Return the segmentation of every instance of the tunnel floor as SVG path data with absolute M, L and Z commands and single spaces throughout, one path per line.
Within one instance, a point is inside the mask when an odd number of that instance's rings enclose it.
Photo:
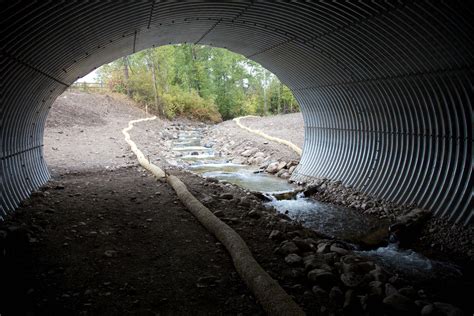
M 32 304 L 20 306 L 37 314 L 112 314 L 131 313 L 146 314 L 163 313 L 258 314 L 262 312 L 237 274 L 225 249 L 195 219 L 179 201 L 171 188 L 166 183 L 158 183 L 137 166 L 110 171 L 77 173 L 56 179 L 38 192 L 19 209 L 13 221 L 7 223 L 9 231 L 13 231 L 17 238 L 15 246 L 23 252 L 9 262 L 10 281 L 18 293 L 10 292 L 12 296 L 27 292 L 25 300 Z M 225 200 L 216 208 L 226 208 L 227 218 L 250 245 L 256 257 L 264 267 L 275 274 L 279 273 L 278 259 L 271 253 L 273 242 L 267 238 L 270 231 L 261 223 L 249 218 L 242 221 L 232 214 L 242 212 L 238 205 L 232 210 L 227 206 L 233 202 Z M 15 303 L 12 308 L 20 307 Z

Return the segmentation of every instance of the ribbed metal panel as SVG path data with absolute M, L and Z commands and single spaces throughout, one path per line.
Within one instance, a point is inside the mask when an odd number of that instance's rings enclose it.
M 12 209 L 50 176 L 42 156 L 42 134 L 48 109 L 56 97 L 78 78 L 105 63 L 148 47 L 174 43 L 198 43 L 227 48 L 257 61 L 279 76 L 294 92 L 302 108 L 305 122 L 305 144 L 301 162 L 293 176 L 294 180 L 309 180 L 316 177 L 325 177 L 343 182 L 375 196 L 399 203 L 414 203 L 430 209 L 437 215 L 447 217 L 459 223 L 472 223 L 473 211 L 473 62 L 474 58 L 472 5 L 467 1 L 438 2 L 431 1 L 314 2 L 212 1 L 112 1 L 0 1 L 0 49 L 1 167 L 2 192 L 0 210 L 1 215 Z

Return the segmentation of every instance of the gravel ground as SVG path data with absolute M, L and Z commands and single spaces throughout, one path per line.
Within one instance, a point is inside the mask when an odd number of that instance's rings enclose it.
M 205 136 L 205 142 L 212 144 L 225 157 L 227 157 L 235 162 L 242 163 L 247 163 L 247 157 L 240 156 L 242 152 L 249 149 L 254 149 L 254 152 L 263 152 L 265 155 L 264 160 L 267 166 L 269 162 L 278 161 L 299 161 L 300 156 L 287 146 L 273 142 L 240 128 L 234 121 L 230 120 L 211 127 Z
M 304 121 L 301 113 L 293 113 L 291 114 L 277 115 L 269 117 L 252 118 L 252 117 L 241 119 L 241 123 L 250 128 L 263 131 L 268 135 L 287 140 L 302 148 L 304 143 Z
M 113 169 L 136 163 L 134 156 L 130 154 L 129 146 L 124 140 L 121 130 L 126 127 L 130 120 L 146 117 L 145 113 L 120 95 L 105 95 L 76 92 L 66 92 L 58 98 L 54 104 L 48 117 L 44 138 L 44 156 L 53 175 L 63 174 L 71 171 L 76 172 L 93 169 Z M 167 121 L 157 119 L 150 124 L 155 130 L 167 125 Z

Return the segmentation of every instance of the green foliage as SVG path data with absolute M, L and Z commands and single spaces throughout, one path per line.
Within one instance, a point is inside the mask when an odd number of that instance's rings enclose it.
M 192 45 L 182 44 L 165 46 L 145 50 L 103 66 L 99 69 L 99 77 L 113 91 L 130 95 L 134 100 L 147 107 L 151 112 L 171 118 L 178 116 L 185 116 L 193 119 L 216 122 L 222 119 L 230 119 L 237 116 L 252 114 L 264 115 L 299 111 L 299 107 L 290 90 L 278 80 L 276 76 L 272 74 L 258 64 L 240 55 L 222 49 L 199 45 Z
M 162 99 L 166 116 L 173 119 L 176 116 L 185 116 L 196 120 L 210 122 L 218 122 L 222 120 L 220 113 L 218 111 L 216 106 L 212 100 L 207 100 L 199 96 L 196 90 L 186 91 L 181 90 L 178 86 L 173 86 L 170 92 L 162 94 Z

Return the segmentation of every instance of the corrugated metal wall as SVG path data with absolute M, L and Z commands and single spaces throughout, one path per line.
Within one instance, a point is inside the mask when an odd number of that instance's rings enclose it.
M 42 135 L 47 112 L 55 98 L 79 77 L 105 63 L 148 47 L 172 43 L 198 43 L 227 48 L 257 61 L 279 76 L 294 92 L 302 107 L 306 126 L 304 154 L 293 178 L 306 180 L 317 176 L 338 180 L 379 197 L 399 203 L 416 203 L 460 223 L 471 223 L 473 212 L 473 37 L 473 10 L 470 1 L 448 1 L 301 2 L 297 3 L 246 1 L 221 2 L 97 1 L 1 1 L 0 6 L 0 42 L 1 170 L 2 190 L 0 214 L 12 210 L 36 188 L 50 177 L 42 155 Z

